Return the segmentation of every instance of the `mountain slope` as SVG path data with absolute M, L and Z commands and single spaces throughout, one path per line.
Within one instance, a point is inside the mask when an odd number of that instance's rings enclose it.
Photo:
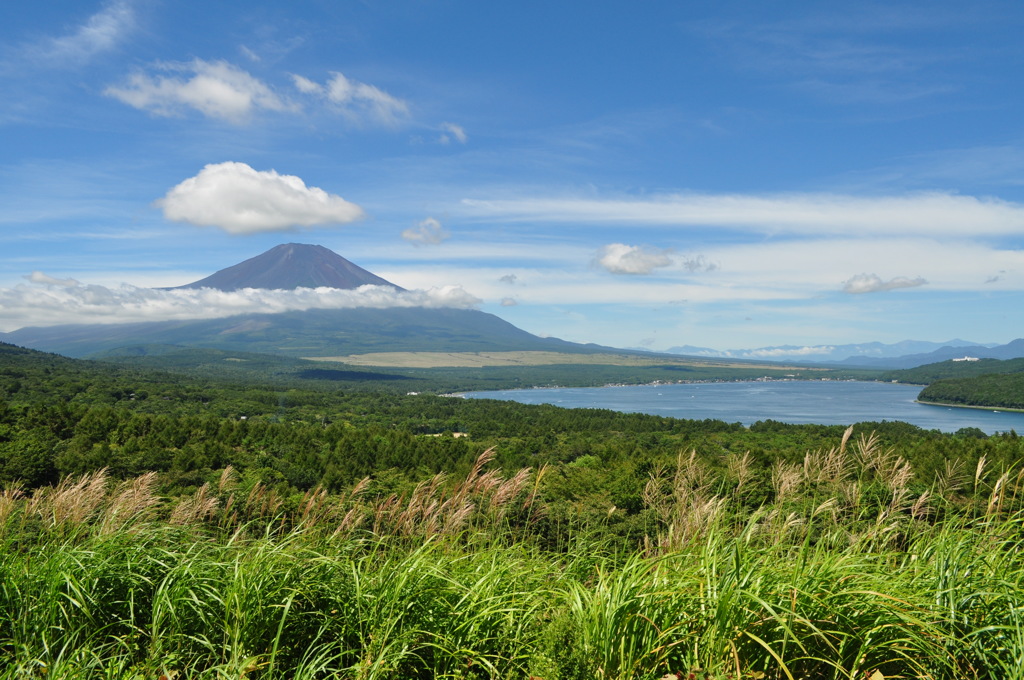
M 609 350 L 593 345 L 582 345 L 551 338 L 537 337 L 493 315 L 481 311 L 450 308 L 358 308 L 336 310 L 322 309 L 265 314 L 250 314 L 219 319 L 175 321 L 106 325 L 74 325 L 22 329 L 0 336 L 4 342 L 74 357 L 83 357 L 124 347 L 157 344 L 286 355 L 294 357 L 347 355 L 356 353 L 394 351 L 466 351 L 539 350 L 588 353 Z
M 262 254 L 221 270 L 205 278 L 176 288 L 212 288 L 228 292 L 244 288 L 283 289 L 327 287 L 345 289 L 353 289 L 363 285 L 389 286 L 401 290 L 402 288 L 356 265 L 323 246 L 291 243 L 277 246 Z

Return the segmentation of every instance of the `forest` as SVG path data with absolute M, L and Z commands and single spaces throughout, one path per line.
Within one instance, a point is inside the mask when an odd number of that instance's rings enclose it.
M 1022 678 L 1024 653 L 1024 561 L 1021 556 L 1021 441 L 1015 432 L 989 436 L 974 428 L 948 434 L 896 422 L 804 427 L 766 421 L 751 425 L 467 399 L 372 388 L 374 381 L 256 380 L 250 375 L 201 377 L 122 364 L 80 361 L 0 344 L 0 678 L 736 678 Z

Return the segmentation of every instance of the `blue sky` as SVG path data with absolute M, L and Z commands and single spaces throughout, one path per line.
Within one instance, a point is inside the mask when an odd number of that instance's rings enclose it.
M 56 323 L 133 321 L 319 306 L 422 304 L 475 306 L 534 333 L 575 341 L 660 350 L 684 344 L 724 349 L 962 338 L 999 344 L 1024 335 L 1020 310 L 1024 294 L 1024 6 L 1016 2 L 825 3 L 815 2 L 347 2 L 41 1 L 0 10 L 0 329 Z M 193 281 L 285 242 L 318 243 L 412 292 L 195 294 L 154 290 Z

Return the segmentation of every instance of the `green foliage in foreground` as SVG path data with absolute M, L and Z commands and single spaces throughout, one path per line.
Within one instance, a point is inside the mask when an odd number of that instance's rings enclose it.
M 0 497 L 0 678 L 292 678 L 538 678 L 564 680 L 684 677 L 752 679 L 813 678 L 1024 678 L 1024 520 L 1018 512 L 1021 475 L 1003 475 L 982 508 L 933 521 L 956 505 L 956 483 L 917 497 L 909 494 L 899 460 L 864 439 L 851 450 L 836 446 L 801 472 L 779 469 L 777 501 L 748 512 L 737 500 L 742 480 L 717 495 L 704 486 L 701 465 L 683 457 L 670 476 L 653 475 L 645 499 L 658 518 L 645 542 L 632 552 L 610 552 L 586 522 L 573 526 L 573 541 L 556 550 L 542 548 L 535 533 L 549 509 L 536 492 L 543 474 L 486 472 L 487 456 L 461 482 L 436 477 L 405 497 L 371 498 L 360 485 L 334 497 L 315 491 L 291 514 L 267 505 L 267 488 L 241 489 L 228 471 L 218 483 L 171 503 L 154 496 L 152 475 L 116 484 L 98 473 L 23 495 L 9 488 Z M 887 493 L 871 493 L 834 464 L 849 456 L 868 461 Z M 813 498 L 817 504 L 799 512 L 793 500 Z

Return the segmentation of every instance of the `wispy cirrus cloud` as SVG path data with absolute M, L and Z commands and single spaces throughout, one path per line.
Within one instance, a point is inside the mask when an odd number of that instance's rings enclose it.
M 317 187 L 308 186 L 298 176 L 277 174 L 274 170 L 258 171 L 244 163 L 227 162 L 207 165 L 195 176 L 184 180 L 156 202 L 167 219 L 199 226 L 214 226 L 234 235 L 294 230 L 298 228 L 349 223 L 363 218 L 365 214 L 359 206 Z
M 408 103 L 375 86 L 352 79 L 339 72 L 332 72 L 329 79 L 322 84 L 300 75 L 292 74 L 293 84 L 300 93 L 326 101 L 333 109 L 355 124 L 365 124 L 394 126 L 407 119 L 410 113 Z
M 98 55 L 115 49 L 136 29 L 137 22 L 135 3 L 130 0 L 116 0 L 106 3 L 100 10 L 81 23 L 61 35 L 15 46 L 9 51 L 14 54 L 12 61 L 22 65 L 49 67 L 76 67 L 91 60 Z
M 705 37 L 715 50 L 723 54 L 739 69 L 758 72 L 780 84 L 834 104 L 896 104 L 953 92 L 960 87 L 948 68 L 938 71 L 937 66 L 948 66 L 951 52 L 934 50 L 921 36 L 952 35 L 970 21 L 968 13 L 956 14 L 937 8 L 926 10 L 911 7 L 865 4 L 846 7 L 839 11 L 809 12 L 798 18 L 780 20 L 692 22 L 686 26 L 691 33 Z
M 670 227 L 719 227 L 738 231 L 785 235 L 825 236 L 830 235 L 905 235 L 938 236 L 1019 235 L 1024 234 L 1024 205 L 1002 199 L 933 192 L 924 192 L 895 196 L 860 196 L 824 193 L 764 195 L 734 194 L 676 194 L 647 198 L 601 198 L 553 197 L 484 200 L 464 199 L 460 204 L 469 218 L 525 222 L 579 223 L 583 225 L 610 225 L 633 224 Z
M 453 123 L 445 122 L 440 125 L 441 131 L 438 141 L 442 144 L 448 144 L 454 141 L 464 145 L 468 142 L 468 136 L 463 127 Z

